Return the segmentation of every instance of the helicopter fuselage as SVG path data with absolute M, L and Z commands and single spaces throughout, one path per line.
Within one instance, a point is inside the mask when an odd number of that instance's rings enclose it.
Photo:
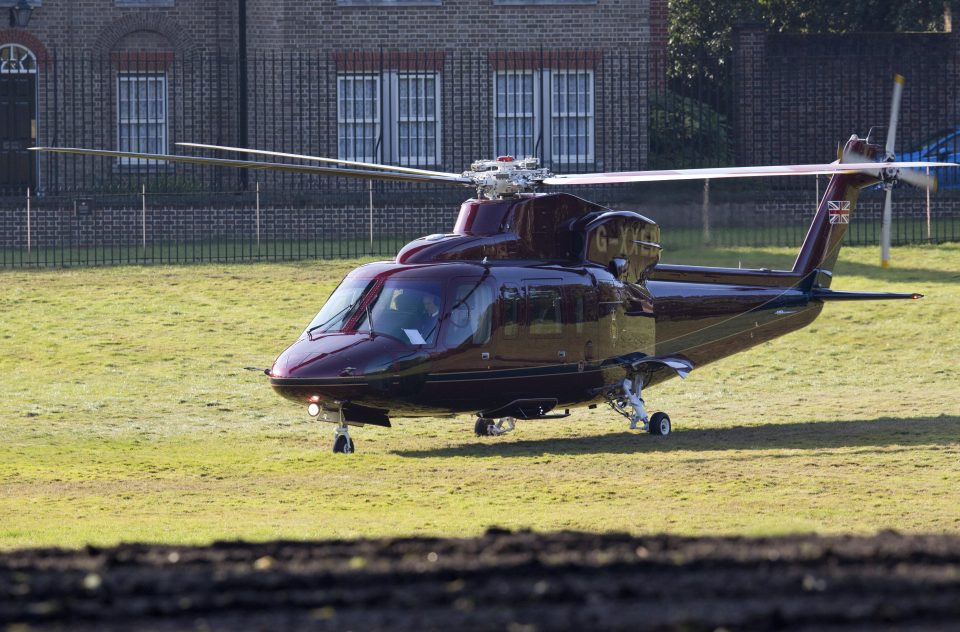
M 358 268 L 345 279 L 371 288 L 354 310 L 358 317 L 342 332 L 306 333 L 278 358 L 271 371 L 273 387 L 284 397 L 302 403 L 317 402 L 329 407 L 349 402 L 357 422 L 375 423 L 386 416 L 415 417 L 486 411 L 505 411 L 513 403 L 545 415 L 550 409 L 588 405 L 600 400 L 611 387 L 636 374 L 644 359 L 676 358 L 697 367 L 807 325 L 818 315 L 823 303 L 794 287 L 797 279 L 785 272 L 775 285 L 767 272 L 667 266 L 656 268 L 644 284 L 624 283 L 599 264 L 513 262 L 450 262 L 419 264 L 375 263 Z M 407 293 L 432 287 L 442 296 L 436 336 L 413 322 L 389 330 L 405 314 L 381 312 L 382 324 L 370 310 L 391 286 Z M 677 374 L 653 364 L 643 377 L 647 387 Z M 417 330 L 423 340 L 410 338 L 404 330 Z
M 389 425 L 389 417 L 439 416 L 475 411 L 482 418 L 538 418 L 555 409 L 594 404 L 605 399 L 622 412 L 622 402 L 647 387 L 806 326 L 818 316 L 826 300 L 918 299 L 918 294 L 836 292 L 830 289 L 833 265 L 860 189 L 877 181 L 875 177 L 854 173 L 832 176 L 792 270 L 759 270 L 659 264 L 659 227 L 650 220 L 633 212 L 613 211 L 568 194 L 522 195 L 503 200 L 470 200 L 463 204 L 453 233 L 416 239 L 401 250 L 395 261 L 364 265 L 347 276 L 304 334 L 278 358 L 270 371 L 272 387 L 289 400 L 343 410 L 347 422 Z M 854 137 L 846 147 L 870 155 L 877 149 Z

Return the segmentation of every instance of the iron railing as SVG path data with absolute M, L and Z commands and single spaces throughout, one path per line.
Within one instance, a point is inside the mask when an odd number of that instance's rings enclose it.
M 859 86 L 875 85 L 858 105 L 856 91 L 847 92 L 837 115 L 828 107 L 804 107 L 806 97 L 785 74 L 760 94 L 734 73 L 727 82 L 669 78 L 664 61 L 639 50 L 472 52 L 458 50 L 413 52 L 338 52 L 252 51 L 248 74 L 247 119 L 239 120 L 236 58 L 212 53 L 184 57 L 157 52 L 98 56 L 86 51 L 58 52 L 40 61 L 34 78 L 37 116 L 32 131 L 36 144 L 189 153 L 175 143 L 186 141 L 235 146 L 244 127 L 251 147 L 300 154 L 356 159 L 460 173 L 474 160 L 504 153 L 533 154 L 557 173 L 718 166 L 762 162 L 829 161 L 821 145 L 840 142 L 837 120 L 850 118 L 849 131 L 885 123 L 885 108 L 877 105 L 897 60 L 875 57 L 875 67 L 854 69 Z M 393 255 L 403 242 L 423 234 L 449 231 L 468 189 L 254 171 L 53 154 L 31 155 L 25 170 L 0 165 L 0 260 L 2 267 L 318 258 Z M 718 245 L 798 245 L 826 180 L 807 177 L 777 180 L 584 187 L 571 191 L 604 204 L 640 211 L 661 223 L 667 247 Z M 949 190 L 927 201 L 923 193 L 898 191 L 894 243 L 960 240 L 960 199 Z M 917 113 L 916 103 L 939 96 L 932 81 L 916 96 L 905 99 L 901 146 L 911 150 L 957 117 L 954 110 L 928 116 Z M 815 74 L 829 59 L 797 61 L 779 52 L 757 76 L 773 76 L 772 66 L 796 70 L 792 78 L 824 92 L 832 85 L 829 73 Z M 881 194 L 867 191 L 848 237 L 852 243 L 876 243 Z M 955 153 L 960 140 L 945 139 L 947 150 Z

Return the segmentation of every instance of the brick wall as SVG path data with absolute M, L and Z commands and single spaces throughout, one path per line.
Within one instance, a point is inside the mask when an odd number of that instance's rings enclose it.
M 145 216 L 140 206 L 101 206 L 94 203 L 88 213 L 79 212 L 72 206 L 42 205 L 31 209 L 31 247 L 40 248 L 140 247 L 146 228 L 147 246 L 226 242 L 256 242 L 258 220 L 253 205 L 187 208 L 181 205 L 148 205 Z M 710 226 L 719 243 L 734 245 L 799 245 L 816 209 L 815 193 L 768 194 L 740 202 L 723 201 L 709 205 Z M 260 209 L 260 240 L 313 241 L 365 243 L 369 239 L 370 222 L 369 207 L 319 206 L 271 206 Z M 459 208 L 454 204 L 421 206 L 375 206 L 372 224 L 375 240 L 392 239 L 396 245 L 423 235 L 452 231 Z M 639 212 L 660 223 L 664 243 L 674 246 L 699 244 L 699 231 L 703 225 L 703 210 L 699 201 L 618 205 L 614 207 Z M 926 204 L 924 196 L 896 191 L 894 221 L 894 243 L 919 242 L 925 239 Z M 883 200 L 882 192 L 863 193 L 851 225 L 849 243 L 877 243 Z M 960 194 L 941 194 L 931 199 L 931 214 L 937 241 L 960 239 Z M 26 208 L 21 206 L 0 208 L 0 248 L 22 250 L 27 246 Z M 379 254 L 392 255 L 396 247 L 390 246 Z
M 227 50 L 236 50 L 236 2 L 225 2 L 221 0 L 177 0 L 173 2 L 145 4 L 126 4 L 112 0 L 45 0 L 34 9 L 28 28 L 11 30 L 28 33 L 49 49 L 89 49 L 108 53 L 127 35 L 138 32 L 159 34 L 176 52 Z M 9 37 L 0 31 L 0 44 L 6 43 Z M 13 2 L 4 2 L 0 6 L 9 6 Z
M 864 34 L 797 34 L 767 33 L 758 25 L 747 25 L 735 31 L 734 75 L 736 156 L 738 164 L 770 164 L 832 161 L 838 145 L 855 133 L 863 136 L 873 127 L 873 139 L 882 144 L 887 130 L 894 73 L 906 76 L 897 141 L 898 151 L 909 150 L 942 129 L 955 126 L 960 119 L 957 86 L 960 33 Z
M 141 206 L 103 207 L 95 205 L 87 212 L 78 211 L 72 206 L 41 206 L 31 208 L 30 235 L 32 248 L 138 247 L 142 245 L 145 231 L 148 246 L 163 244 L 187 244 L 223 241 L 255 241 L 257 237 L 257 214 L 253 207 L 188 208 L 183 206 L 148 206 L 145 214 Z M 260 239 L 264 241 L 279 240 L 297 240 L 364 241 L 370 237 L 370 208 L 326 206 L 322 208 L 294 207 L 262 207 L 259 216 Z M 451 231 L 459 208 L 446 206 L 374 208 L 373 229 L 375 238 L 400 238 L 410 240 L 423 235 Z M 25 248 L 27 243 L 27 215 L 25 206 L 0 208 L 0 248 Z
M 526 50 L 543 46 L 551 48 L 599 48 L 646 45 L 649 39 L 648 0 L 598 0 L 587 4 L 518 2 L 514 4 L 495 4 L 489 0 L 444 0 L 440 6 L 433 2 L 380 5 L 376 2 L 333 0 L 292 1 L 248 0 L 249 34 L 251 49 L 387 50 L 416 50 L 455 47 L 465 51 Z

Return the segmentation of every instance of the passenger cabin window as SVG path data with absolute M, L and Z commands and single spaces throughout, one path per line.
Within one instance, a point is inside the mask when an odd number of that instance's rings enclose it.
M 510 286 L 504 286 L 501 291 L 503 309 L 502 326 L 503 334 L 504 338 L 511 339 L 516 338 L 519 332 L 520 316 L 520 293 L 518 288 Z
M 479 345 L 487 344 L 491 336 L 494 299 L 494 288 L 480 279 L 455 279 L 452 292 L 449 298 L 451 302 L 444 326 L 443 342 L 448 348 L 455 348 L 466 344 Z
M 555 336 L 562 334 L 561 300 L 559 288 L 547 286 L 534 286 L 529 288 L 529 331 L 532 336 Z

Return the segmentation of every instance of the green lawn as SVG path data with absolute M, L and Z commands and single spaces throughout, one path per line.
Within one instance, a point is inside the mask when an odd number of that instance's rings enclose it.
M 407 535 L 473 535 L 492 525 L 519 528 L 707 534 L 771 534 L 801 531 L 870 532 L 880 529 L 960 534 L 960 244 L 894 249 L 892 270 L 880 270 L 878 248 L 845 248 L 834 280 L 835 289 L 918 291 L 928 296 L 918 302 L 830 304 L 812 327 L 693 373 L 647 393 L 650 406 L 670 411 L 676 434 L 664 439 L 626 432 L 626 421 L 605 408 L 577 411 L 568 419 L 519 423 L 517 432 L 498 439 L 473 437 L 473 419 L 398 421 L 392 429 L 364 428 L 352 432 L 360 452 L 348 457 L 331 454 L 332 427 L 313 422 L 300 407 L 275 397 L 262 375 L 242 370 L 247 365 L 265 367 L 300 332 L 354 261 L 1 271 L 0 288 L 0 548 L 136 541 L 203 543 L 216 539 L 316 538 Z M 669 252 L 668 260 L 727 265 L 790 267 L 794 252 L 783 248 Z

